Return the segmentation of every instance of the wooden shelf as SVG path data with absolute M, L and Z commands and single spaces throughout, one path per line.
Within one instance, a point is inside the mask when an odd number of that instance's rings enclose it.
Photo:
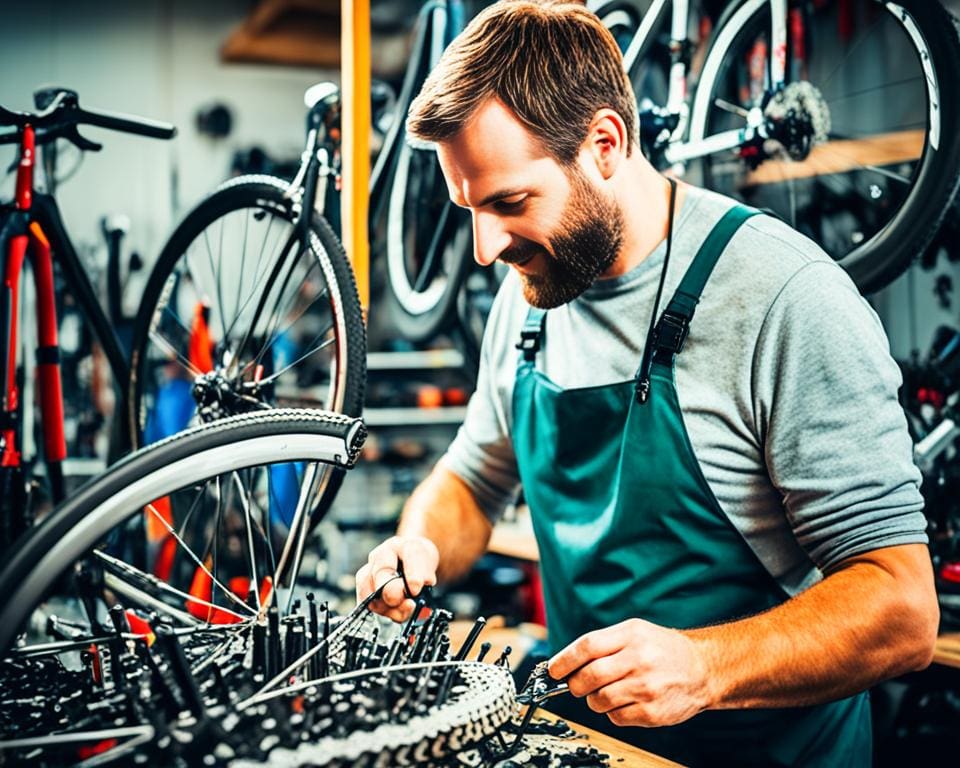
M 340 67 L 340 0 L 261 0 L 241 25 L 231 33 L 221 49 L 221 59 L 226 62 L 262 63 L 335 69 Z
M 758 168 L 747 175 L 744 186 L 748 187 L 847 172 L 857 170 L 865 166 L 884 167 L 918 160 L 922 153 L 925 140 L 925 130 L 912 130 L 878 134 L 869 138 L 850 140 L 832 140 L 814 147 L 807 158 L 802 161 L 780 160 L 766 160 Z

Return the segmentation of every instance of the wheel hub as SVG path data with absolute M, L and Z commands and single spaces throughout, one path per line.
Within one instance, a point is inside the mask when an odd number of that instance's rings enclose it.
M 802 161 L 807 157 L 814 146 L 827 141 L 831 128 L 831 120 L 829 108 L 820 91 L 808 81 L 800 81 L 786 86 L 771 98 L 764 110 L 768 136 L 779 143 L 793 161 Z

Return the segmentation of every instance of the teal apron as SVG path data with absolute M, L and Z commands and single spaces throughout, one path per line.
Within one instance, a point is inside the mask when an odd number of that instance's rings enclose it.
M 534 360 L 544 338 L 546 312 L 532 308 L 523 329 L 513 401 L 514 445 L 525 496 L 530 508 L 540 553 L 551 649 L 555 652 L 584 633 L 636 617 L 681 630 L 756 615 L 788 598 L 724 514 L 705 479 L 686 430 L 676 388 L 674 362 L 680 352 L 703 287 L 732 234 L 755 211 L 737 206 L 722 218 L 701 247 L 650 338 L 649 396 L 638 379 L 610 385 L 563 390 L 536 369 Z M 869 700 L 866 693 L 820 706 L 784 709 L 707 711 L 680 725 L 656 729 L 618 728 L 570 696 L 553 700 L 564 715 L 687 765 L 780 766 L 868 766 L 872 763 Z

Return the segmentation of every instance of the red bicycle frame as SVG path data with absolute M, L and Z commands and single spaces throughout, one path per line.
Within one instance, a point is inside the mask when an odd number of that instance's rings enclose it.
M 20 159 L 17 173 L 14 209 L 10 216 L 10 232 L 3 257 L 2 314 L 0 318 L 0 337 L 8 346 L 2 362 L 2 427 L 0 467 L 20 467 L 22 458 L 17 438 L 17 416 L 20 400 L 17 378 L 20 302 L 20 281 L 24 259 L 30 259 L 36 287 L 38 346 L 36 351 L 37 379 L 42 418 L 44 457 L 54 501 L 59 502 L 64 496 L 62 463 L 66 456 L 62 386 L 59 359 L 52 251 L 49 240 L 38 222 L 31 219 L 36 148 L 34 129 L 28 125 L 23 130 L 20 145 Z

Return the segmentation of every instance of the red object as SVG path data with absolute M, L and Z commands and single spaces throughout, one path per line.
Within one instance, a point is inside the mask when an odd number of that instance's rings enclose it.
M 144 641 L 150 646 L 155 642 L 156 637 L 149 622 L 139 617 L 136 613 L 131 610 L 126 610 L 125 614 L 132 633 L 143 636 Z
M 94 682 L 98 684 L 102 683 L 101 659 L 96 644 L 91 644 L 87 649 L 91 656 L 91 671 Z
M 938 390 L 932 388 L 920 387 L 917 391 L 917 400 L 922 404 L 929 404 L 939 410 L 944 407 L 946 398 L 944 394 Z
M 213 344 L 208 323 L 209 313 L 209 307 L 202 302 L 198 302 L 195 308 L 190 334 L 188 352 L 189 362 L 201 373 L 208 373 L 214 369 L 213 356 Z
M 61 375 L 58 355 L 58 340 L 52 255 L 50 244 L 37 222 L 30 223 L 30 249 L 36 285 L 38 320 L 38 345 L 44 356 L 38 359 L 37 368 L 44 437 L 45 461 L 50 462 L 62 462 L 66 457 L 66 443 L 64 431 L 64 413 Z
M 18 210 L 30 210 L 32 203 L 33 177 L 33 171 L 35 163 L 35 133 L 32 126 L 26 125 L 23 130 L 20 146 L 20 157 L 16 179 L 15 204 Z
M 953 583 L 960 584 L 960 562 L 955 562 L 951 563 L 947 563 L 941 568 L 940 575 L 943 580 Z
M 443 391 L 443 401 L 445 405 L 452 406 L 461 406 L 466 405 L 469 399 L 469 393 L 464 389 L 460 387 L 449 387 Z
M 13 417 L 18 407 L 19 399 L 16 383 L 16 370 L 18 339 L 17 320 L 19 316 L 19 289 L 20 275 L 28 244 L 28 235 L 18 235 L 10 239 L 9 251 L 5 266 L 4 289 L 9 292 L 10 308 L 10 326 L 7 341 L 8 379 L 3 383 L 5 395 L 4 410 Z M 0 464 L 4 466 L 20 466 L 20 455 L 17 449 L 15 428 L 4 429 L 4 449 Z
M 103 753 L 117 746 L 119 742 L 117 739 L 113 738 L 99 741 L 89 746 L 84 746 L 78 747 L 77 752 L 78 758 L 82 760 L 88 759 L 95 756 Z

